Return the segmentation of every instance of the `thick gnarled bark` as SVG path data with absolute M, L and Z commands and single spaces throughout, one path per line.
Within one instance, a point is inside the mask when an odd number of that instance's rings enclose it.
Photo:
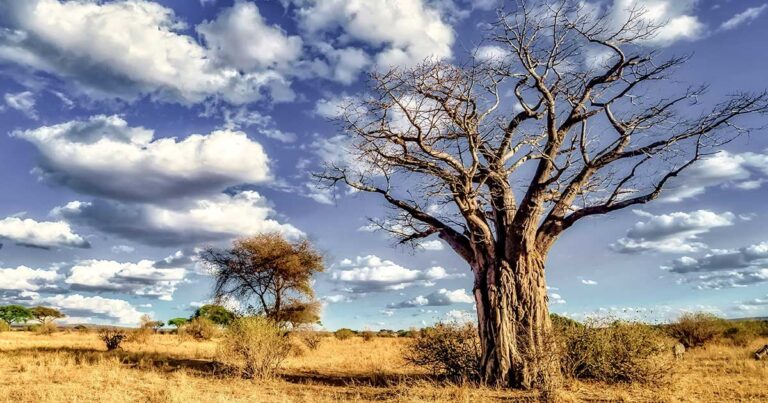
M 544 263 L 542 257 L 535 253 L 524 252 L 519 254 L 509 261 L 497 262 L 491 259 L 488 266 L 472 268 L 476 274 L 474 293 L 477 306 L 480 339 L 482 348 L 481 371 L 484 382 L 491 385 L 515 387 L 527 389 L 535 387 L 549 378 L 558 376 L 549 365 L 546 358 L 551 347 L 547 339 L 551 326 L 548 313 L 546 285 L 544 274 Z

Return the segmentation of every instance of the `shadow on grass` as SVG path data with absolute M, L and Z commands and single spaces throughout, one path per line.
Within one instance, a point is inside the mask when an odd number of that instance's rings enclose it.
M 215 361 L 200 359 L 179 358 L 171 355 L 151 352 L 133 352 L 120 349 L 111 351 L 107 351 L 91 348 L 65 347 L 34 347 L 28 348 L 12 349 L 1 351 L 0 354 L 16 355 L 63 354 L 71 356 L 76 364 L 96 364 L 112 358 L 116 359 L 122 364 L 132 368 L 143 369 L 154 369 L 166 372 L 184 370 L 196 375 L 222 377 L 225 367 L 220 363 Z
M 11 349 L 0 351 L 0 356 L 5 355 L 20 356 L 27 355 L 35 356 L 45 354 L 63 354 L 71 357 L 77 365 L 95 365 L 110 359 L 115 359 L 124 366 L 141 370 L 158 370 L 164 372 L 173 372 L 183 370 L 192 375 L 203 377 L 212 377 L 219 378 L 230 377 L 224 364 L 213 360 L 182 358 L 162 353 L 148 352 L 136 352 L 119 349 L 112 351 L 81 347 L 32 347 L 28 348 Z M 306 371 L 302 372 L 282 372 L 277 376 L 286 382 L 303 385 L 314 385 L 343 387 L 350 386 L 366 386 L 383 388 L 406 384 L 424 380 L 435 380 L 427 375 L 410 375 L 381 373 L 361 374 L 347 374 L 329 373 L 317 371 Z

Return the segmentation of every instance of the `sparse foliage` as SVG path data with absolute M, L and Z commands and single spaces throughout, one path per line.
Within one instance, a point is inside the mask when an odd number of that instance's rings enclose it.
M 270 319 L 260 316 L 246 316 L 234 320 L 226 330 L 219 348 L 219 358 L 234 371 L 245 379 L 267 379 L 272 377 L 279 368 L 282 362 L 290 353 L 291 347 L 286 333 L 282 330 Z
M 372 73 L 370 95 L 345 106 L 338 122 L 351 141 L 346 151 L 353 163 L 331 165 L 317 176 L 331 186 L 339 184 L 382 197 L 395 211 L 391 217 L 373 222 L 407 244 L 415 244 L 432 235 L 440 236 L 472 268 L 483 356 L 481 371 L 487 383 L 529 388 L 545 375 L 545 369 L 526 352 L 548 350 L 546 335 L 550 328 L 544 267 L 547 255 L 562 233 L 584 219 L 656 200 L 689 166 L 754 128 L 745 117 L 768 113 L 768 94 L 739 92 L 721 99 L 710 108 L 699 105 L 706 87 L 686 88 L 669 79 L 675 69 L 685 63 L 688 57 L 665 57 L 646 44 L 664 28 L 649 17 L 641 2 L 621 2 L 627 9 L 617 15 L 606 2 L 597 5 L 577 0 L 538 2 L 521 0 L 501 11 L 489 39 L 505 56 L 473 59 L 461 64 L 430 60 L 416 67 Z M 597 62 L 584 58 L 594 54 L 606 55 Z
M 67 316 L 55 308 L 40 306 L 36 306 L 38 307 L 31 308 L 30 312 L 34 318 L 42 324 L 45 324 L 53 321 Z
M 454 381 L 478 381 L 480 374 L 480 343 L 476 328 L 470 324 L 444 323 L 439 323 L 434 326 L 422 329 L 415 334 L 412 342 L 408 347 L 405 358 L 408 362 L 429 369 L 435 376 L 442 376 Z
M 302 324 L 318 322 L 320 305 L 314 298 L 312 287 L 312 275 L 324 271 L 322 255 L 306 240 L 290 241 L 278 233 L 270 233 L 237 240 L 230 249 L 209 249 L 201 254 L 201 258 L 209 265 L 215 278 L 214 294 L 218 298 L 232 297 L 252 305 L 257 313 L 272 319 L 281 326 L 297 326 Z
M 320 332 L 310 329 L 305 329 L 294 332 L 298 338 L 302 342 L 311 350 L 316 350 L 319 346 L 323 338 Z

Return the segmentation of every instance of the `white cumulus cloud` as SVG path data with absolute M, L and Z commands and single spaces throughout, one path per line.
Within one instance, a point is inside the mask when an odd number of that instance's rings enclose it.
M 17 217 L 8 217 L 0 220 L 0 239 L 6 239 L 22 246 L 45 248 L 45 249 L 59 247 L 90 248 L 90 244 L 81 236 L 73 232 L 69 224 L 64 221 L 36 221 L 32 219 L 24 219 Z
M 399 290 L 419 284 L 424 285 L 430 285 L 437 280 L 455 277 L 447 272 L 444 268 L 437 266 L 424 270 L 418 270 L 406 268 L 391 261 L 382 259 L 374 255 L 360 256 L 353 259 L 345 259 L 338 264 L 331 274 L 332 279 L 349 291 L 362 293 L 369 292 Z
M 699 240 L 699 235 L 706 233 L 715 228 L 734 225 L 735 215 L 729 212 L 719 214 L 708 210 L 701 210 L 690 212 L 675 212 L 667 214 L 655 215 L 637 210 L 634 213 L 646 219 L 636 223 L 627 233 L 626 237 L 620 239 L 610 246 L 616 251 L 622 253 L 637 253 L 649 251 L 667 253 L 680 253 L 695 252 L 703 249 L 707 246 Z
M 160 200 L 220 191 L 229 186 L 247 182 L 264 182 L 270 178 L 268 158 L 261 145 L 251 140 L 242 132 L 221 130 L 205 135 L 193 134 L 181 140 L 173 138 L 154 138 L 154 131 L 140 127 L 131 127 L 121 117 L 98 115 L 84 121 L 75 121 L 23 131 L 14 131 L 14 136 L 25 139 L 37 147 L 42 157 L 36 172 L 43 179 L 69 187 L 80 192 L 126 201 L 143 201 Z
M 411 299 L 397 303 L 388 304 L 388 308 L 407 308 L 429 306 L 446 306 L 459 303 L 475 303 L 474 298 L 466 293 L 464 289 L 449 290 L 447 289 L 441 289 L 425 296 L 420 295 L 412 299 Z
M 143 260 L 136 263 L 124 263 L 106 260 L 85 260 L 79 262 L 72 267 L 68 276 L 65 281 L 72 289 L 92 291 L 104 291 L 126 293 L 137 295 L 156 297 L 162 300 L 171 300 L 178 284 L 183 281 L 186 273 L 185 268 L 157 268 L 154 262 L 147 260 Z

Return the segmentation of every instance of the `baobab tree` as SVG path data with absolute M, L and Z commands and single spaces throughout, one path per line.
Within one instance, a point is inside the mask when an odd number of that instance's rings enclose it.
M 686 62 L 689 57 L 667 57 L 650 46 L 660 29 L 640 6 L 623 10 L 572 0 L 554 3 L 518 1 L 514 11 L 501 11 L 487 42 L 494 51 L 474 54 L 462 63 L 427 61 L 415 67 L 372 73 L 369 96 L 342 106 L 338 123 L 350 138 L 349 163 L 331 163 L 318 177 L 330 186 L 340 185 L 381 196 L 392 209 L 393 215 L 373 220 L 404 243 L 416 243 L 436 234 L 467 262 L 474 275 L 474 291 L 482 350 L 481 371 L 485 383 L 524 388 L 534 387 L 558 372 L 541 357 L 547 357 L 550 324 L 544 262 L 556 239 L 581 220 L 656 200 L 683 170 L 755 127 L 745 126 L 745 116 L 765 114 L 768 109 L 766 93 L 737 93 L 705 106 L 701 100 L 707 87 L 683 87 L 669 79 L 675 69 Z

